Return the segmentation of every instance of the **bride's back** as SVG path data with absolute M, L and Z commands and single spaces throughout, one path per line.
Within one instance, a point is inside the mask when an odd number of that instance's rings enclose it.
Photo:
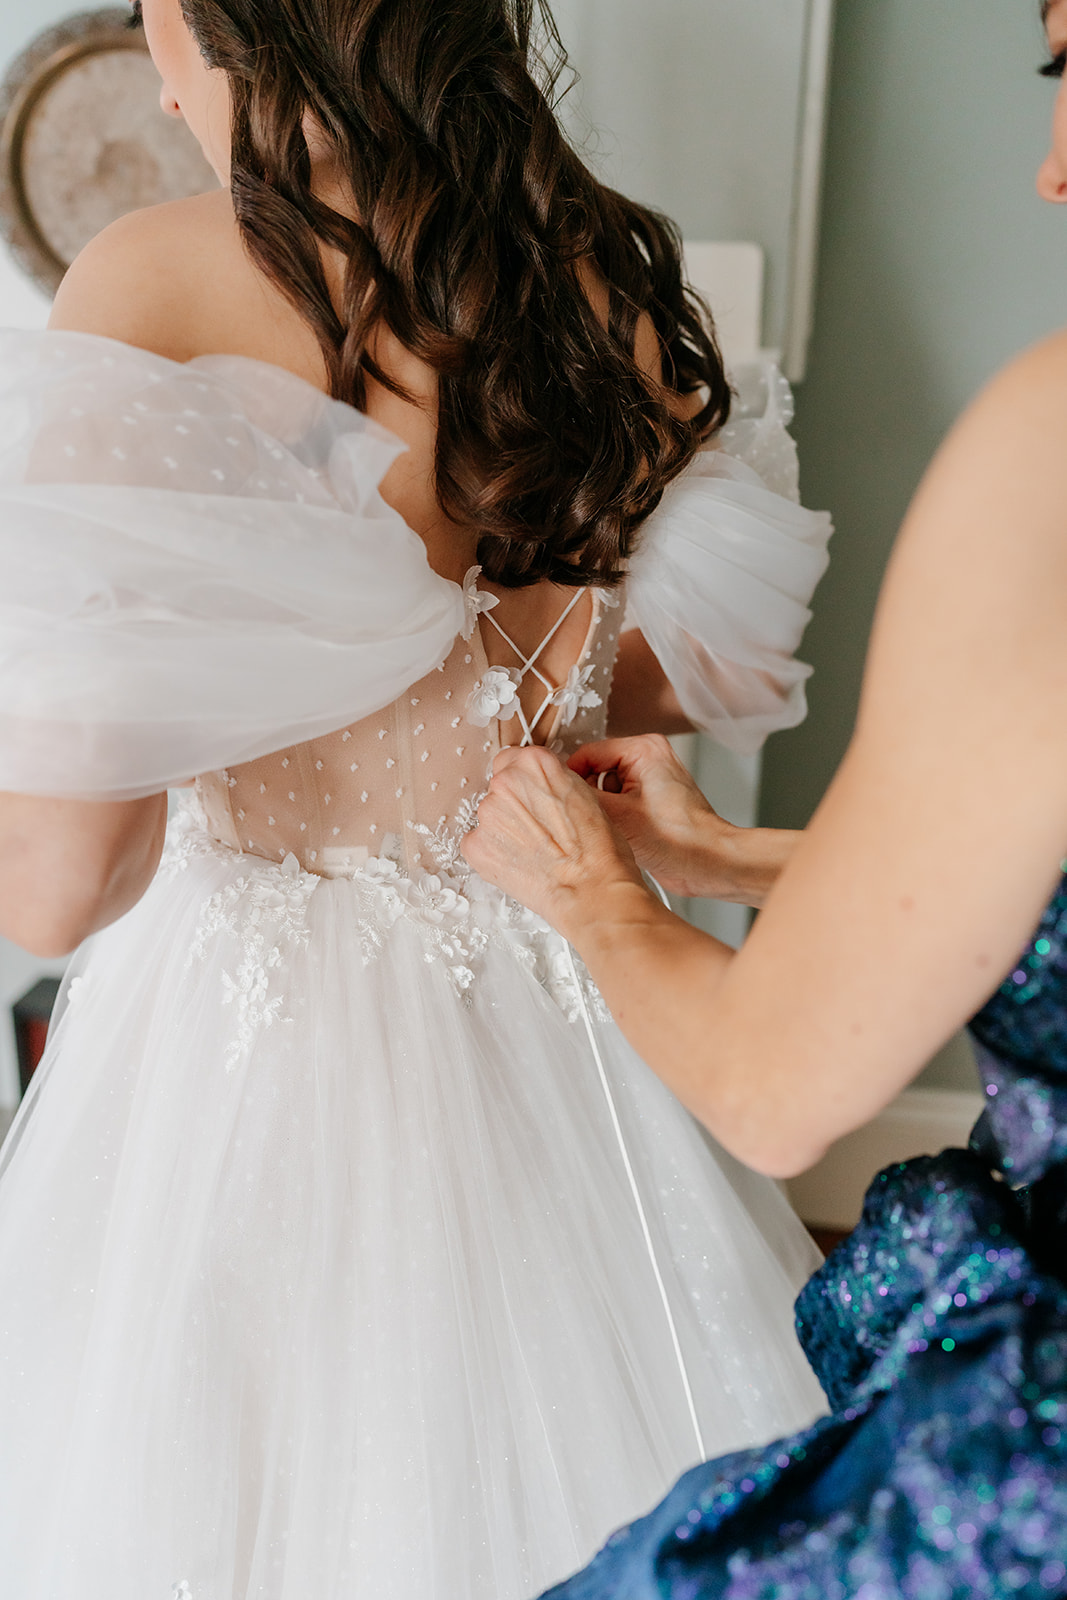
M 106 335 L 182 363 L 213 355 L 235 355 L 280 368 L 362 411 L 407 446 L 379 485 L 384 499 L 422 540 L 432 569 L 457 584 L 481 566 L 482 616 L 433 677 L 368 725 L 343 729 L 323 745 L 282 752 L 269 770 L 234 771 L 204 785 L 218 834 L 240 848 L 277 858 L 291 849 L 314 871 L 334 852 L 375 853 L 375 840 L 454 817 L 480 787 L 497 740 L 558 741 L 575 710 L 590 711 L 607 699 L 618 619 L 605 596 L 622 575 L 639 525 L 729 403 L 712 332 L 683 291 L 677 245 L 665 223 L 600 187 L 565 143 L 527 64 L 531 7 L 525 0 L 467 0 L 442 13 L 432 0 L 346 0 L 306 24 L 300 44 L 279 8 L 202 0 L 144 0 L 148 42 L 163 79 L 163 107 L 187 119 L 226 188 L 137 214 L 109 229 L 78 259 L 58 297 L 52 326 Z M 476 720 L 490 703 L 506 715 L 467 723 L 467 699 L 477 695 Z M 500 705 L 483 688 L 494 668 L 504 689 Z M 603 715 L 575 726 L 602 733 Z
M 541 581 L 521 590 L 489 589 L 478 579 L 483 616 L 434 671 L 391 706 L 328 735 L 198 780 L 212 834 L 237 849 L 277 861 L 292 852 L 306 870 L 328 876 L 347 872 L 379 854 L 424 871 L 439 866 L 465 802 L 475 800 L 499 743 L 523 739 L 574 745 L 601 734 L 621 611 L 605 593 Z M 228 195 L 221 191 L 132 215 L 95 242 L 65 283 L 56 304 L 52 327 L 105 334 L 183 364 L 211 355 L 232 355 L 278 368 L 324 392 L 329 384 L 321 349 L 306 322 L 246 254 Z M 384 374 L 407 392 L 402 396 L 371 379 L 362 410 L 407 446 L 382 479 L 379 492 L 424 542 L 429 563 L 440 575 L 460 584 L 477 564 L 477 531 L 449 520 L 434 494 L 437 375 L 383 327 L 372 347 Z M 516 699 L 523 715 L 468 721 L 468 699 L 493 665 L 523 676 Z M 573 670 L 590 668 L 578 702 L 551 703 Z M 292 417 L 301 413 L 299 386 L 293 386 Z
M 210 352 L 247 355 L 286 368 L 381 421 L 409 447 L 385 484 L 387 496 L 423 538 L 435 569 L 460 577 L 476 550 L 487 577 L 510 590 L 548 578 L 567 587 L 616 582 L 639 527 L 704 438 L 726 419 L 731 398 L 707 313 L 683 286 L 679 242 L 669 222 L 600 185 L 563 138 L 551 104 L 563 54 L 543 0 L 336 0 L 328 8 L 295 0 L 138 0 L 137 11 L 161 77 L 163 108 L 187 121 L 227 191 L 130 217 L 100 237 L 76 264 L 57 304 L 58 325 L 105 333 L 182 361 Z
M 51 327 L 102 334 L 182 363 L 207 355 L 236 355 L 280 367 L 327 393 L 331 386 L 322 347 L 308 322 L 264 272 L 252 262 L 242 240 L 229 193 L 221 190 L 128 215 L 92 242 L 68 274 L 56 298 Z M 387 327 L 377 329 L 373 353 L 388 377 L 408 394 L 404 398 L 370 379 L 361 410 L 402 440 L 407 449 L 382 482 L 383 495 L 425 542 L 431 566 L 458 582 L 476 557 L 477 533 L 450 522 L 442 512 L 433 487 L 436 440 L 437 377 L 432 368 L 403 347 Z M 323 250 L 323 267 L 335 291 L 344 266 L 335 252 Z

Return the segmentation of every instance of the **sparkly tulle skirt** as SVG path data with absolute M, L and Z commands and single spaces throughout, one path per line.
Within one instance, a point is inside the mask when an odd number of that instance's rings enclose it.
M 759 1443 L 807 1424 L 824 1404 L 793 1334 L 791 1305 L 816 1256 L 778 1190 L 718 1153 L 619 1037 L 555 935 L 435 878 L 414 886 L 381 866 L 333 881 L 222 848 L 185 817 L 174 826 L 163 868 L 139 907 L 79 952 L 44 1061 L 0 1160 L 0 1582 L 10 1600 L 523 1600 L 583 1564 L 616 1525 L 649 1509 L 679 1473 L 705 1456 Z

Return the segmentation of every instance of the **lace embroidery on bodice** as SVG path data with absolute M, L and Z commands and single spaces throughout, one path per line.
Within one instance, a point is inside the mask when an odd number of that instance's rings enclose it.
M 468 624 L 445 660 L 386 709 L 338 731 L 227 771 L 203 775 L 196 784 L 209 831 L 221 842 L 239 851 L 279 863 L 292 853 L 306 872 L 325 877 L 347 877 L 371 861 L 385 857 L 409 877 L 427 869 L 456 868 L 459 840 L 472 824 L 474 809 L 501 743 L 532 742 L 536 735 L 563 754 L 605 733 L 607 702 L 623 613 L 615 595 L 593 591 L 590 625 L 580 654 L 562 685 L 552 683 L 537 666 L 544 649 L 585 592 L 579 589 L 539 648 L 527 657 L 491 617 L 497 599 L 476 587 L 477 568 L 465 582 Z M 497 633 L 515 653 L 516 666 L 489 666 L 482 629 Z M 519 700 L 520 681 L 533 674 L 545 691 L 539 708 L 528 717 Z
M 477 623 L 497 602 L 475 587 L 476 569 L 467 579 L 467 624 L 445 661 L 385 710 L 347 728 L 233 769 L 201 776 L 174 823 L 161 871 L 182 872 L 194 858 L 236 851 L 248 859 L 240 875 L 205 902 L 189 964 L 219 957 L 225 1000 L 233 1004 L 234 1027 L 225 1062 L 229 1071 L 248 1056 L 262 1030 L 287 1021 L 284 974 L 289 952 L 308 943 L 307 913 L 320 879 L 348 879 L 357 898 L 362 960 L 372 962 L 401 918 L 419 931 L 429 960 L 444 965 L 457 996 L 469 996 L 480 960 L 491 944 L 508 948 L 572 1019 L 602 1007 L 587 976 L 547 924 L 472 875 L 460 851 L 500 743 L 500 722 L 518 719 L 527 744 L 541 728 L 561 754 L 602 735 L 623 613 L 615 596 L 594 591 L 590 623 L 582 648 L 562 685 L 555 686 L 536 666 L 544 646 L 527 657 L 498 629 L 521 661 L 515 668 L 490 667 Z M 522 678 L 533 672 L 545 693 L 530 716 L 517 699 Z

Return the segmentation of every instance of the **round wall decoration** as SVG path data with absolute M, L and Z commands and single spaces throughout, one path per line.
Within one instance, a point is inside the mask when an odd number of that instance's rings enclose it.
M 218 182 L 186 124 L 167 116 L 159 105 L 160 82 L 141 31 L 129 28 L 129 9 L 110 8 L 79 14 L 42 32 L 12 65 L 0 86 L 0 231 L 23 270 L 45 291 L 53 294 L 69 264 L 88 241 L 110 223 L 134 209 L 215 189 Z

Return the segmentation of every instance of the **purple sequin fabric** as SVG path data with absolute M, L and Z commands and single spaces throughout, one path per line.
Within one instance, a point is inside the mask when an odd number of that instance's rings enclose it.
M 988 1103 L 969 1150 L 952 1150 L 883 1171 L 869 1190 L 861 1223 L 803 1290 L 797 1304 L 797 1328 L 832 1407 L 830 1415 L 801 1435 L 695 1468 L 649 1517 L 617 1534 L 589 1567 L 551 1593 L 551 1600 L 1046 1600 L 1067 1595 L 1067 880 L 1063 881 L 1020 963 L 972 1024 Z

